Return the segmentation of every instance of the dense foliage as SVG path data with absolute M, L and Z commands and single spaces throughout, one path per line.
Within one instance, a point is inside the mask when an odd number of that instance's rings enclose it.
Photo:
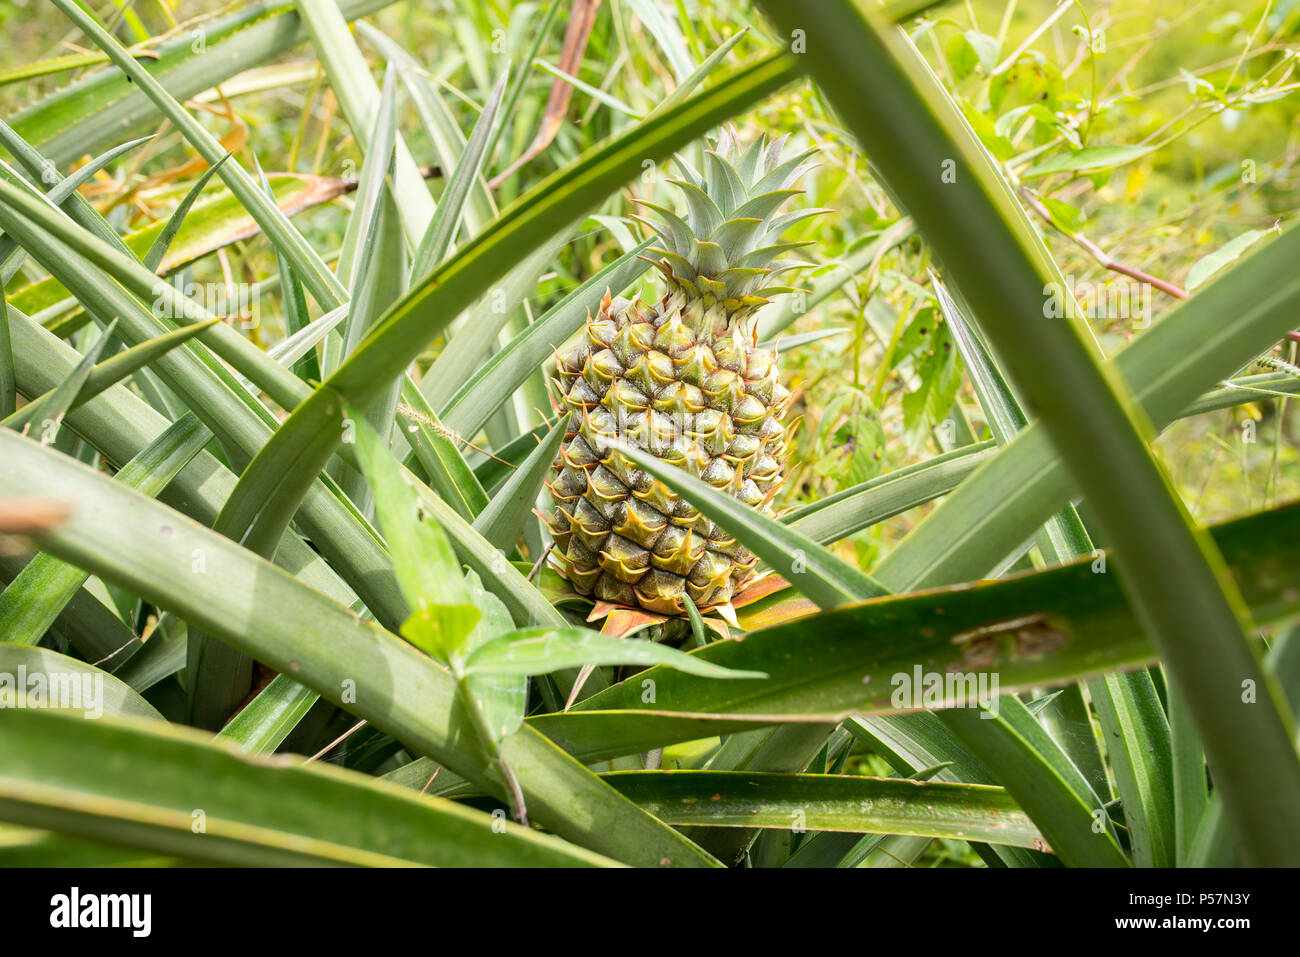
M 1296 863 L 1300 774 L 1291 709 L 1300 690 L 1297 418 L 1297 204 L 1299 4 L 1142 4 L 777 2 L 270 0 L 254 4 L 0 0 L 8 51 L 0 67 L 0 416 L 0 783 L 0 861 L 160 861 L 817 866 Z M 696 460 L 637 437 L 581 462 L 570 439 L 612 391 L 588 389 L 603 344 L 617 373 L 722 391 L 682 366 L 698 335 L 761 420 L 783 414 L 782 441 L 748 457 L 721 440 Z M 785 137 L 787 157 L 814 156 L 786 219 L 746 178 L 744 145 Z M 669 518 L 709 539 L 663 594 L 619 589 L 613 569 L 645 568 Z M 614 348 L 636 296 L 657 330 L 675 309 L 692 329 L 690 343 Z M 580 505 L 601 534 L 589 540 L 539 512 L 552 500 Z M 770 288 L 729 268 L 773 265 L 778 252 L 809 260 Z M 703 334 L 690 289 L 715 309 Z

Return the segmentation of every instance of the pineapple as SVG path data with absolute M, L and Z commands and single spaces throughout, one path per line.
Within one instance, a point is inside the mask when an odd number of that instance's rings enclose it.
M 730 600 L 755 578 L 756 557 L 672 491 L 637 468 L 610 443 L 617 440 L 644 450 L 766 514 L 783 481 L 785 430 L 782 423 L 791 395 L 780 383 L 776 354 L 757 347 L 756 312 L 774 293 L 790 291 L 768 283 L 777 274 L 804 264 L 778 258 L 805 243 L 780 243 L 780 236 L 791 224 L 823 210 L 777 213 L 787 200 L 803 191 L 791 186 L 808 169 L 811 150 L 782 162 L 784 138 L 769 145 L 761 139 L 742 151 L 733 134 L 724 131 L 715 150 L 707 151 L 704 177 L 679 160 L 682 179 L 670 180 L 686 196 L 686 219 L 650 202 L 638 201 L 657 221 L 635 217 L 653 232 L 659 244 L 648 249 L 668 286 L 662 300 L 653 306 L 604 295 L 597 317 L 588 317 L 583 341 L 558 357 L 553 376 L 569 418 L 548 486 L 555 509 L 549 522 L 562 572 L 577 592 L 605 602 L 671 617 L 685 615 L 687 595 L 701 612 L 731 612 Z

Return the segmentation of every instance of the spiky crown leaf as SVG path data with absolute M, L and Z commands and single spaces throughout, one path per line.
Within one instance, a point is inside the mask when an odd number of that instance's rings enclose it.
M 657 221 L 635 217 L 653 232 L 659 243 L 646 251 L 671 284 L 701 301 L 706 308 L 719 304 L 734 318 L 744 316 L 769 301 L 769 296 L 793 290 L 770 282 L 777 275 L 809 264 L 780 257 L 809 243 L 781 242 L 781 235 L 795 223 L 828 210 L 808 209 L 777 214 L 786 201 L 804 191 L 792 185 L 816 164 L 806 162 L 816 151 L 815 147 L 784 161 L 780 158 L 786 136 L 769 143 L 762 136 L 742 151 L 734 134 L 724 129 L 715 149 L 706 151 L 705 175 L 700 175 L 679 157 L 674 160 L 683 178 L 668 181 L 682 191 L 686 202 L 685 218 L 651 202 L 636 201 L 657 217 Z

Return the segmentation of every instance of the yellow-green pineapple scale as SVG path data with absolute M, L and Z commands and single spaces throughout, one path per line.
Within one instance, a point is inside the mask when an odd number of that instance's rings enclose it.
M 791 397 L 780 381 L 776 354 L 756 345 L 756 312 L 774 293 L 790 291 L 771 282 L 776 275 L 805 264 L 781 258 L 804 244 L 779 241 L 788 226 L 821 210 L 778 211 L 788 199 L 803 192 L 792 185 L 808 168 L 809 152 L 781 161 L 782 140 L 769 145 L 761 140 L 742 150 L 732 134 L 724 132 L 716 149 L 707 152 L 703 176 L 678 161 L 683 177 L 670 181 L 686 195 L 686 218 L 651 203 L 641 203 L 656 219 L 641 219 L 659 241 L 646 251 L 667 281 L 666 295 L 654 306 L 605 295 L 597 315 L 588 318 L 582 340 L 558 356 L 553 376 L 569 419 L 548 486 L 555 507 L 549 521 L 562 571 L 576 591 L 602 601 L 671 616 L 686 614 L 685 595 L 703 612 L 725 607 L 754 577 L 756 556 L 663 484 L 635 466 L 614 444 L 623 441 L 695 476 L 757 511 L 769 513 L 784 476 L 786 437 L 782 421 Z

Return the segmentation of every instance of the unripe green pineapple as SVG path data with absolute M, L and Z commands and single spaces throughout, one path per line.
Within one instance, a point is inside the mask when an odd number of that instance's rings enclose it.
M 667 281 L 668 291 L 656 306 L 604 296 L 597 317 L 587 319 L 585 339 L 558 358 L 555 379 L 570 417 L 549 485 L 555 508 L 550 522 L 563 572 L 576 591 L 599 600 L 669 616 L 685 615 L 687 594 L 700 611 L 729 610 L 731 599 L 753 579 L 756 557 L 664 485 L 636 467 L 610 443 L 624 441 L 698 477 L 756 510 L 768 513 L 784 478 L 785 432 L 782 422 L 791 394 L 780 383 L 775 354 L 757 347 L 756 312 L 773 294 L 790 290 L 770 283 L 775 275 L 804 264 L 781 259 L 782 255 L 805 244 L 779 241 L 787 227 L 822 210 L 777 213 L 787 200 L 803 191 L 791 186 L 808 168 L 809 151 L 782 162 L 783 139 L 768 146 L 762 139 L 742 151 L 733 136 L 724 132 L 716 149 L 706 153 L 705 176 L 678 162 L 683 178 L 671 181 L 686 196 L 686 219 L 651 203 L 641 202 L 659 221 L 641 220 L 659 239 L 648 251 Z

